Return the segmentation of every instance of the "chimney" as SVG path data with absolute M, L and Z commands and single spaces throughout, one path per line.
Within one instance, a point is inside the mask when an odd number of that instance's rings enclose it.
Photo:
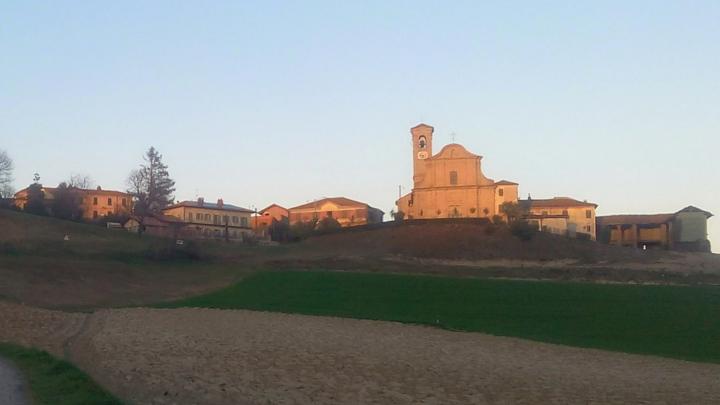
M 223 199 L 218 199 L 217 202 L 217 207 L 219 208 L 223 208 Z
M 101 186 L 98 185 L 96 189 L 98 190 L 96 191 L 101 191 L 101 189 L 102 191 Z
M 197 202 L 198 206 L 202 207 L 204 204 L 204 198 L 202 197 L 198 197 Z

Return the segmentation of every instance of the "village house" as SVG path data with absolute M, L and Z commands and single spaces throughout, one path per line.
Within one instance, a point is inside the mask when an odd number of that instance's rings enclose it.
M 613 215 L 597 217 L 597 226 L 600 241 L 609 244 L 639 248 L 659 248 L 672 250 L 710 252 L 711 248 L 707 233 L 707 221 L 713 214 L 693 206 L 689 206 L 675 213 L 632 215 Z
M 268 231 L 273 222 L 281 222 L 289 219 L 289 210 L 277 204 L 271 204 L 271 205 L 261 210 L 255 215 L 251 216 L 251 228 L 261 237 L 269 237 Z
M 124 228 L 130 232 L 135 233 L 139 233 L 141 225 L 144 233 L 155 236 L 175 239 L 184 238 L 190 236 L 185 229 L 186 223 L 180 219 L 172 216 L 156 214 L 142 218 L 134 216 L 124 223 Z
M 195 201 L 184 201 L 168 206 L 162 210 L 163 215 L 177 218 L 186 223 L 183 232 L 189 237 L 237 240 L 242 241 L 251 233 L 250 220 L 253 211 L 242 207 L 224 203 L 222 199 L 217 200 L 217 203 L 206 203 L 202 197 Z
M 483 174 L 481 164 L 482 156 L 471 153 L 459 144 L 449 144 L 442 148 L 439 153 L 433 156 L 433 136 L 434 128 L 425 124 L 420 124 L 411 129 L 413 169 L 413 190 L 399 199 L 396 203 L 398 211 L 404 213 L 407 219 L 458 218 L 491 218 L 496 215 L 503 216 L 501 205 L 506 202 L 515 203 L 518 198 L 518 184 L 510 181 L 504 180 L 496 182 Z
M 289 221 L 291 225 L 298 222 L 308 222 L 314 220 L 321 220 L 325 218 L 334 218 L 343 227 L 348 227 L 382 222 L 384 212 L 365 203 L 360 202 L 343 197 L 334 197 L 332 198 L 326 198 L 298 206 L 289 209 Z
M 124 216 L 129 215 L 132 209 L 132 195 L 124 192 L 109 190 L 104 190 L 99 186 L 95 189 L 88 189 L 70 188 L 71 192 L 75 195 L 78 200 L 78 205 L 82 212 L 82 218 L 86 220 L 92 220 L 112 215 L 117 216 Z M 14 194 L 14 202 L 16 207 L 23 209 L 27 203 L 28 197 L 28 188 L 25 188 Z M 51 187 L 41 187 L 46 205 L 51 209 L 57 188 Z
M 555 234 L 596 240 L 596 213 L 597 204 L 565 197 L 556 197 L 549 199 L 534 199 L 520 200 L 518 204 L 527 211 L 525 218 L 529 223 L 537 226 L 538 230 Z

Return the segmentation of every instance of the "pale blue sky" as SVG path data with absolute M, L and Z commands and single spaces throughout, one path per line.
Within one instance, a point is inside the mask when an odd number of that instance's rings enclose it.
M 177 199 L 194 199 L 197 195 L 257 208 L 276 202 L 289 207 L 325 196 L 345 196 L 367 202 L 389 213 L 400 186 L 411 188 L 410 127 L 422 121 L 436 127 L 435 150 L 454 139 L 483 157 L 484 172 L 489 178 L 517 181 L 523 197 L 569 196 L 598 203 L 598 214 L 672 212 L 691 204 L 720 215 L 720 1 L 484 2 L 352 1 L 303 2 L 43 1 L 0 1 L 0 149 L 6 149 L 16 162 L 16 188 L 30 184 L 34 172 L 40 172 L 44 184 L 55 185 L 73 173 L 87 173 L 104 188 L 124 189 L 128 172 L 140 163 L 143 152 L 152 144 L 161 151 L 177 184 Z M 720 218 L 710 219 L 710 232 L 715 252 L 720 248 Z

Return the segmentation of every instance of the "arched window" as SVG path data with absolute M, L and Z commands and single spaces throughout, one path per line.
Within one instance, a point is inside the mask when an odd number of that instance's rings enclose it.
M 453 185 L 457 185 L 458 180 L 458 176 L 457 171 L 450 171 L 450 184 Z
M 427 144 L 425 136 L 420 136 L 419 138 L 418 145 L 420 149 L 425 149 Z

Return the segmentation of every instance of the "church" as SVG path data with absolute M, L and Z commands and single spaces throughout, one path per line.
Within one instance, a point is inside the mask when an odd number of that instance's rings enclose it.
M 518 184 L 504 180 L 498 181 L 485 177 L 482 171 L 482 156 L 473 154 L 460 145 L 455 143 L 444 146 L 437 154 L 433 155 L 433 127 L 425 124 L 419 124 L 411 129 L 413 161 L 413 188 L 411 192 L 401 197 L 396 203 L 398 211 L 404 213 L 406 219 L 460 218 L 491 218 L 495 215 L 503 215 L 499 207 L 505 202 L 517 203 L 518 199 Z

